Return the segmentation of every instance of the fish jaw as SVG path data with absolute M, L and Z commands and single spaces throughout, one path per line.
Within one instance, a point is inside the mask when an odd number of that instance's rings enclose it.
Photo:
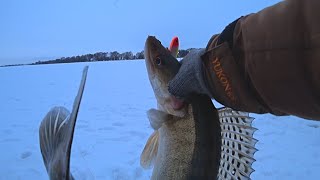
M 171 79 L 176 75 L 179 70 L 180 66 L 181 66 L 177 59 L 172 55 L 170 51 L 163 46 L 160 41 L 153 36 L 149 36 L 146 41 L 145 46 L 145 60 L 150 83 L 153 89 L 155 96 L 157 100 L 159 110 L 161 110 L 170 114 L 181 117 L 185 116 L 187 112 L 187 107 L 183 101 L 176 98 L 171 95 L 168 90 L 168 84 Z

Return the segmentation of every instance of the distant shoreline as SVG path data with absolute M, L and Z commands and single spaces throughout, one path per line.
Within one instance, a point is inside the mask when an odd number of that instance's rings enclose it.
M 81 61 L 77 62 L 67 62 L 51 63 L 34 63 L 18 64 L 14 64 L 4 65 L 0 65 L 0 69 L 2 67 L 8 67 L 23 66 L 27 66 L 42 65 L 57 64 L 69 64 L 74 63 L 89 62 L 89 63 L 94 62 L 100 62 L 115 61 L 126 61 L 145 60 L 143 59 L 132 59 L 130 60 L 111 60 L 95 61 L 83 61 L 79 62 Z
M 111 61 L 117 61 L 121 60 L 122 61 L 124 60 L 128 61 L 137 60 L 143 60 L 144 58 L 144 51 L 138 52 L 134 55 L 131 51 L 129 52 L 120 53 L 116 51 L 112 51 L 114 52 L 99 52 L 92 54 L 88 54 L 69 57 L 62 57 L 57 59 L 51 60 L 38 61 L 33 63 L 19 64 L 15 64 L 1 65 L 0 67 L 24 66 L 32 65 L 53 64 L 69 63 L 88 62 Z M 188 54 L 191 50 L 195 49 L 197 48 L 190 48 L 186 50 L 179 50 L 178 56 L 176 57 L 181 58 L 182 58 Z

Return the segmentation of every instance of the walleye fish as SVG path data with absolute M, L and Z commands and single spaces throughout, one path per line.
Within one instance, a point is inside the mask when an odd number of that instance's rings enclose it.
M 208 96 L 195 94 L 190 97 L 188 105 L 171 96 L 168 90 L 168 83 L 176 74 L 179 70 L 180 64 L 170 51 L 165 48 L 155 37 L 149 36 L 146 41 L 145 46 L 145 61 L 150 82 L 157 100 L 157 109 L 150 109 L 147 113 L 151 126 L 155 131 L 149 138 L 144 148 L 140 158 L 140 163 L 142 167 L 147 168 L 153 167 L 152 179 L 227 179 L 250 179 L 250 174 L 254 171 L 251 166 L 255 160 L 253 156 L 256 151 L 255 146 L 257 140 L 252 137 L 256 129 L 251 126 L 253 119 L 246 113 L 233 110 L 229 108 L 222 108 L 217 110 Z
M 76 121 L 85 85 L 88 68 L 88 66 L 86 66 L 83 71 L 82 79 L 80 85 L 77 96 L 76 96 L 71 114 L 65 107 L 53 107 L 46 115 L 42 121 L 40 125 L 39 132 L 40 148 L 44 163 L 50 180 L 72 180 L 74 179 L 70 171 L 70 160 L 71 150 Z

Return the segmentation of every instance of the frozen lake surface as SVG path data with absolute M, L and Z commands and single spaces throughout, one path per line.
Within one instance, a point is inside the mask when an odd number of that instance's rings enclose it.
M 0 180 L 31 179 L 48 179 L 40 151 L 38 131 L 41 120 L 53 106 L 66 106 L 70 111 L 79 86 L 83 67 L 89 65 L 87 81 L 79 113 L 75 131 L 71 160 L 71 171 L 76 179 L 149 179 L 152 171 L 142 169 L 139 164 L 141 152 L 149 136 L 153 131 L 150 126 L 145 112 L 149 109 L 156 107 L 156 102 L 148 79 L 144 61 L 111 61 L 109 62 L 81 63 L 12 67 L 0 68 L 0 123 Z M 252 165 L 256 171 L 251 175 L 252 179 L 318 179 L 320 167 L 320 122 L 310 121 L 291 116 L 283 117 L 278 117 L 267 114 L 263 115 L 250 114 L 257 119 L 252 123 L 258 130 L 255 134 L 255 138 L 259 140 L 256 146 L 259 151 L 255 154 L 256 162 Z

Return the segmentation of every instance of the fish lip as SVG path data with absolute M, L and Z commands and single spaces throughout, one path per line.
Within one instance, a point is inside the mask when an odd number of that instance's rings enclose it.
M 149 41 L 150 41 L 149 38 L 150 37 L 149 35 L 145 43 L 144 53 L 145 51 L 144 55 L 145 53 L 145 59 L 146 61 L 150 61 L 150 54 Z
M 171 105 L 174 111 L 175 110 L 179 110 L 183 109 L 186 105 L 186 102 L 171 95 L 170 94 Z
M 151 50 L 149 46 L 150 46 L 150 42 L 149 42 L 151 38 L 151 37 L 156 38 L 153 36 L 148 36 L 148 37 L 145 43 L 144 53 L 145 57 L 146 64 L 148 75 L 149 73 L 149 79 L 152 78 L 154 78 L 155 74 L 154 75 L 154 70 L 151 58 Z

